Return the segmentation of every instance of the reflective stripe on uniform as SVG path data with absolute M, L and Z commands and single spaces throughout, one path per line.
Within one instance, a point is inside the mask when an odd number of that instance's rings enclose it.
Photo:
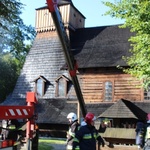
M 92 135 L 90 134 L 85 134 L 83 137 L 83 139 L 91 139 L 92 137 Z M 93 136 L 96 140 L 100 135 L 95 133 L 94 132 Z
M 7 128 L 10 129 L 16 129 L 15 125 L 11 125 Z
M 68 150 L 72 150 L 72 145 L 67 145 L 66 149 Z
M 150 139 L 150 127 L 147 127 L 146 136 L 147 139 Z
M 91 139 L 92 137 L 92 135 L 90 134 L 85 134 L 83 137 L 83 139 Z
M 101 136 L 98 134 L 94 133 L 94 138 L 96 139 Z
M 80 150 L 79 146 L 77 146 L 76 145 L 75 150 Z
M 76 138 L 74 138 L 73 141 L 79 143 L 79 140 Z

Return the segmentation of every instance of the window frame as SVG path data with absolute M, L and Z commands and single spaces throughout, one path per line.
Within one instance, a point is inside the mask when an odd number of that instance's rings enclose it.
M 46 91 L 46 87 L 45 89 L 46 85 L 46 81 L 47 82 L 45 78 L 42 76 L 40 76 L 34 80 L 35 84 L 35 91 L 38 95 L 43 96 L 44 96 L 44 95 Z M 38 80 L 41 80 L 42 81 L 42 85 L 41 90 L 39 93 L 37 88 L 38 86 Z M 41 95 L 40 93 L 41 91 Z
M 114 100 L 114 80 L 106 80 L 104 81 L 103 82 L 103 101 L 106 102 L 113 102 Z M 106 99 L 105 95 L 106 93 L 106 87 L 105 89 L 106 82 L 110 82 L 112 85 L 112 92 L 111 93 L 112 97 L 111 95 L 112 99 L 110 100 Z
M 68 93 L 68 88 L 69 84 L 68 86 L 70 80 L 65 76 L 63 75 L 59 77 L 55 80 L 56 84 L 56 91 L 55 89 L 56 93 L 55 91 L 55 97 L 60 98 L 66 98 Z M 59 95 L 59 81 L 62 80 L 63 80 L 64 84 L 64 94 L 63 95 Z
M 143 93 L 143 97 L 144 101 L 149 102 L 150 102 L 150 87 L 149 85 L 148 90 L 147 92 L 144 88 Z M 145 95 L 146 93 L 146 97 Z M 148 97 L 148 95 L 149 95 L 149 96 Z M 146 100 L 146 98 L 147 98 L 147 99 Z

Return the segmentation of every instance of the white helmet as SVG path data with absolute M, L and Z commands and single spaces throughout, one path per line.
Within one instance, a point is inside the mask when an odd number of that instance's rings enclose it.
M 72 112 L 67 115 L 67 119 L 71 119 L 72 122 L 76 120 L 77 120 L 77 115 L 74 113 Z

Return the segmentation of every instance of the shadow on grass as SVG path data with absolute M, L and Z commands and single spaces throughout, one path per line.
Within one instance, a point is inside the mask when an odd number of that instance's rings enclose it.
M 56 144 L 64 144 L 65 142 L 65 140 L 59 139 L 51 139 L 45 138 L 41 138 L 39 139 L 38 150 L 54 150 L 54 147 L 51 145 Z

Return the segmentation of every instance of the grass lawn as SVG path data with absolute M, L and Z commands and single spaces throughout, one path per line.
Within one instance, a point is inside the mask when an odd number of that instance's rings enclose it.
M 44 138 L 39 138 L 39 145 L 38 150 L 53 150 L 53 146 L 52 148 L 51 144 L 64 144 L 65 142 L 66 141 L 62 139 L 58 139 Z

